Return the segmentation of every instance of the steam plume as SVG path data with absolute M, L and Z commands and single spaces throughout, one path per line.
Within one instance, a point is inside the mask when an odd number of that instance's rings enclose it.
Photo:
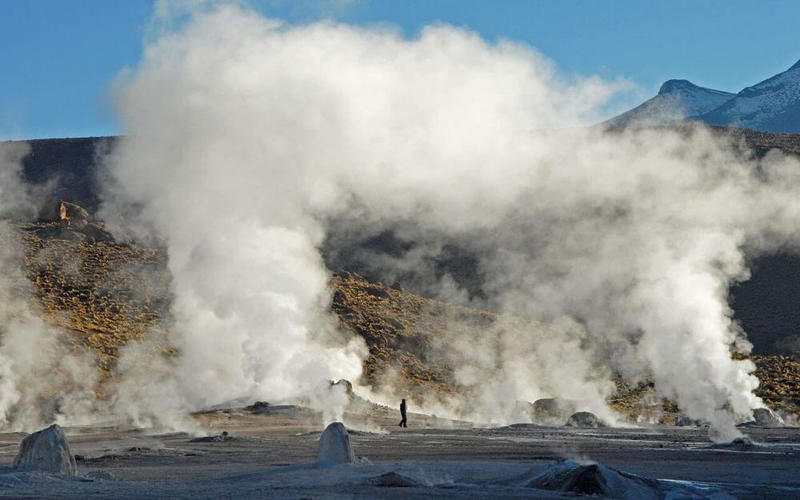
M 96 381 L 93 362 L 67 344 L 65 336 L 41 319 L 41 313 L 34 309 L 32 285 L 24 273 L 24 253 L 17 222 L 31 218 L 35 211 L 36 187 L 28 185 L 22 180 L 22 158 L 29 152 L 25 143 L 0 143 L 0 428 L 18 431 L 31 429 L 54 420 L 59 422 L 68 416 L 75 421 L 93 412 L 93 397 L 91 391 Z
M 472 339 L 451 332 L 443 344 L 461 382 L 480 392 L 476 413 L 495 421 L 507 420 L 514 401 L 556 395 L 587 400 L 602 413 L 614 370 L 632 381 L 651 375 L 661 396 L 673 397 L 690 415 L 711 421 L 723 433 L 733 433 L 732 423 L 762 404 L 752 393 L 757 384 L 751 362 L 731 360 L 731 349 L 748 349 L 743 334 L 732 321 L 726 297 L 729 284 L 747 278 L 746 258 L 796 243 L 800 170 L 796 161 L 773 154 L 758 162 L 745 160 L 726 143 L 700 127 L 677 131 L 632 130 L 613 134 L 585 127 L 618 85 L 591 78 L 572 82 L 561 79 L 550 62 L 531 48 L 505 41 L 490 45 L 472 32 L 445 26 L 429 27 L 411 41 L 387 31 L 323 23 L 291 28 L 236 7 L 225 6 L 197 16 L 184 30 L 166 35 L 147 47 L 145 59 L 118 87 L 119 107 L 128 135 L 109 160 L 112 180 L 103 217 L 137 234 L 153 233 L 166 242 L 174 281 L 175 342 L 182 353 L 170 376 L 187 409 L 239 396 L 281 398 L 312 392 L 319 379 L 358 376 L 364 346 L 335 329 L 328 315 L 327 271 L 318 250 L 330 228 L 349 224 L 356 235 L 380 228 L 401 228 L 418 249 L 394 260 L 384 272 L 410 269 L 435 257 L 445 243 L 456 241 L 476 256 L 486 298 L 481 305 L 522 320 L 521 326 L 497 326 Z M 464 298 L 456 280 L 446 277 L 431 289 Z

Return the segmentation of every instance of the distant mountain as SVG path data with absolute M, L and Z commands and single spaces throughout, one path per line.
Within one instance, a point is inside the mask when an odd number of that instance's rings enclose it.
M 789 69 L 736 94 L 700 87 L 686 80 L 670 80 L 663 84 L 657 96 L 630 110 L 609 120 L 604 124 L 613 126 L 640 125 L 667 125 L 688 119 L 700 121 L 710 125 L 731 126 L 766 132 L 789 133 L 800 133 L 800 60 Z
M 697 116 L 700 120 L 712 125 L 725 125 L 764 131 L 787 133 L 800 133 L 800 61 L 788 70 L 741 91 L 736 96 L 715 109 Z
M 687 80 L 668 80 L 661 87 L 657 95 L 638 106 L 608 121 L 609 125 L 629 125 L 633 124 L 650 125 L 660 125 L 669 124 L 706 113 L 715 109 L 736 95 L 730 93 L 697 86 Z

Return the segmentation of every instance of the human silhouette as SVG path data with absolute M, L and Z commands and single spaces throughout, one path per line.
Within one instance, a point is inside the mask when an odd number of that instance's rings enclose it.
M 407 411 L 406 400 L 402 399 L 400 406 L 400 411 L 402 419 L 399 424 L 400 427 L 407 427 Z

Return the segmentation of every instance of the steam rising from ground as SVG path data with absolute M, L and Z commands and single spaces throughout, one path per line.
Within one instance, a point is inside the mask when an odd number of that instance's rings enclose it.
M 608 132 L 576 126 L 587 123 L 616 86 L 592 79 L 564 83 L 547 60 L 531 49 L 508 42 L 489 44 L 470 32 L 446 26 L 430 27 L 410 41 L 390 32 L 324 23 L 290 28 L 234 7 L 222 7 L 148 47 L 145 61 L 119 86 L 120 107 L 129 135 L 110 162 L 115 184 L 105 212 L 109 220 L 135 205 L 139 211 L 131 220 L 167 240 L 175 285 L 176 342 L 184 353 L 175 374 L 178 392 L 194 406 L 236 396 L 286 397 L 304 393 L 321 378 L 357 377 L 363 350 L 335 330 L 325 312 L 328 304 L 327 275 L 318 250 L 329 228 L 347 226 L 357 235 L 383 228 L 401 229 L 416 248 L 386 264 L 386 273 L 416 269 L 424 282 L 425 263 L 454 241 L 476 256 L 486 298 L 480 304 L 521 320 L 515 327 L 497 326 L 472 337 L 451 332 L 441 344 L 460 382 L 476 391 L 473 413 L 495 421 L 509 420 L 515 401 L 555 395 L 581 400 L 604 415 L 612 369 L 634 381 L 651 374 L 660 395 L 673 398 L 693 417 L 709 420 L 730 435 L 734 421 L 762 403 L 751 393 L 757 384 L 750 361 L 731 361 L 731 348 L 747 349 L 747 342 L 732 320 L 726 299 L 729 283 L 748 277 L 744 257 L 796 242 L 800 169 L 795 161 L 772 155 L 757 164 L 745 161 L 704 129 Z M 466 297 L 452 278 L 446 275 L 437 288 L 452 297 Z
M 158 369 L 143 370 L 139 358 L 148 345 L 131 345 L 120 362 L 121 385 L 115 404 L 140 422 L 241 397 L 263 399 L 311 397 L 314 405 L 338 412 L 347 397 L 327 389 L 325 379 L 358 379 L 365 350 L 363 342 L 339 332 L 329 313 L 328 273 L 318 248 L 345 226 L 349 235 L 366 236 L 391 228 L 416 245 L 410 250 L 374 264 L 387 276 L 408 272 L 442 297 L 496 310 L 506 319 L 479 331 L 455 327 L 437 341 L 460 383 L 471 390 L 471 401 L 448 401 L 449 409 L 499 423 L 515 419 L 516 403 L 553 395 L 583 401 L 602 416 L 613 418 L 605 403 L 614 371 L 633 381 L 651 376 L 661 396 L 673 398 L 693 417 L 712 421 L 722 438 L 734 435 L 733 422 L 762 404 L 752 393 L 757 384 L 751 362 L 731 360 L 731 349 L 747 350 L 747 341 L 732 320 L 726 297 L 729 284 L 748 277 L 745 257 L 797 244 L 800 164 L 777 154 L 749 162 L 705 129 L 604 131 L 583 127 L 618 86 L 592 78 L 565 82 L 546 59 L 528 47 L 508 42 L 489 44 L 471 32 L 446 26 L 430 27 L 411 41 L 389 31 L 322 23 L 292 28 L 233 6 L 198 14 L 188 27 L 148 45 L 144 61 L 118 84 L 119 107 L 128 135 L 108 159 L 109 177 L 102 216 L 115 231 L 166 241 L 174 292 L 172 342 L 181 354 Z M 452 276 L 433 277 L 429 263 L 451 244 L 474 256 L 484 298 L 472 299 Z
M 32 309 L 32 285 L 23 272 L 23 247 L 19 231 L 12 226 L 15 220 L 31 218 L 35 212 L 34 200 L 38 197 L 36 187 L 23 183 L 21 160 L 28 151 L 27 145 L 20 143 L 0 143 L 0 428 L 18 431 L 30 429 L 55 420 L 60 421 L 68 416 L 74 422 L 92 412 L 94 398 L 91 392 L 96 382 L 96 372 L 93 361 L 65 343 L 67 338 L 41 318 L 41 313 Z

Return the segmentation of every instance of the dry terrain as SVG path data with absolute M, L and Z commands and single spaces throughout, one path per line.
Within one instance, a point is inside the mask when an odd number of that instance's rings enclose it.
M 66 478 L 40 473 L 15 472 L 10 466 L 23 434 L 0 434 L 0 498 L 404 498 L 575 498 L 575 493 L 535 489 L 527 485 L 532 478 L 567 459 L 586 463 L 592 461 L 656 482 L 664 498 L 798 498 L 800 483 L 795 472 L 800 464 L 800 432 L 797 428 L 745 429 L 755 444 L 717 447 L 710 445 L 704 428 L 655 426 L 640 428 L 581 429 L 522 425 L 494 428 L 474 428 L 462 422 L 443 421 L 411 412 L 407 429 L 397 430 L 395 410 L 368 404 L 343 415 L 358 463 L 326 466 L 316 464 L 319 437 L 323 423 L 320 415 L 302 407 L 232 408 L 203 412 L 194 416 L 212 435 L 203 439 L 180 433 L 162 434 L 110 426 L 67 428 L 72 453 L 76 454 L 79 478 Z M 376 478 L 391 472 L 414 483 L 404 487 L 375 484 Z M 623 489 L 628 498 L 642 498 Z
M 156 340 L 153 356 L 175 354 L 165 340 L 169 306 L 169 279 L 165 250 L 115 242 L 93 224 L 80 229 L 63 222 L 38 222 L 18 225 L 25 251 L 24 260 L 43 318 L 67 331 L 66 342 L 95 354 L 102 381 L 112 378 L 120 346 L 148 334 Z M 426 298 L 377 283 L 371 283 L 352 273 L 335 273 L 331 282 L 333 312 L 339 317 L 342 328 L 363 337 L 369 349 L 362 382 L 377 388 L 383 380 L 399 376 L 416 403 L 432 395 L 445 396 L 463 389 L 455 383 L 452 370 L 434 346 L 436 337 L 453 328 L 483 329 L 498 319 L 493 313 L 465 308 Z M 772 408 L 796 416 L 800 407 L 800 362 L 785 356 L 753 356 L 761 386 L 757 392 Z M 631 386 L 618 378 L 618 392 L 611 399 L 610 404 L 632 422 L 646 420 L 673 424 L 680 414 L 673 402 L 654 400 L 652 384 Z

